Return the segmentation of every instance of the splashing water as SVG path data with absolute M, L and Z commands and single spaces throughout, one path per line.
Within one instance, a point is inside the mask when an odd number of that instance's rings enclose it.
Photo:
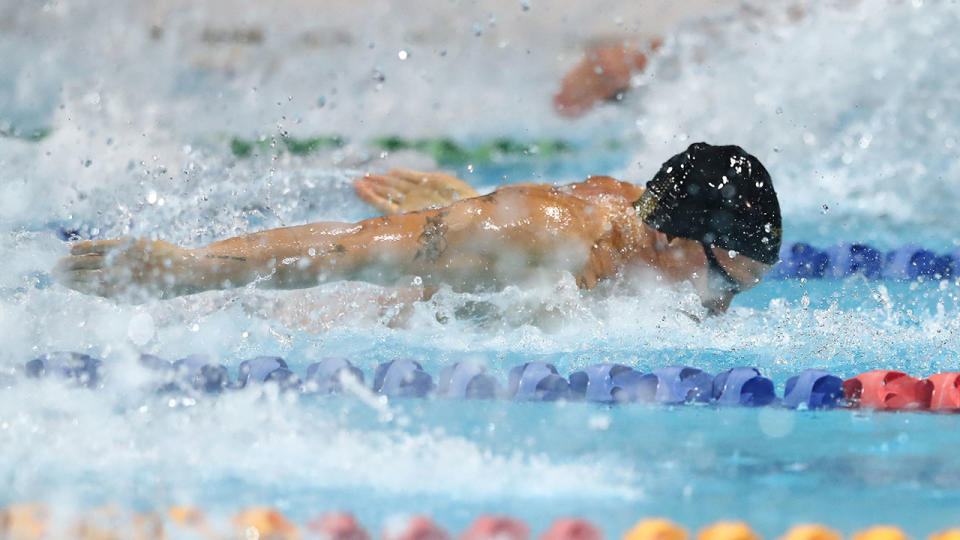
M 913 415 L 789 414 L 740 410 L 600 408 L 577 404 L 446 403 L 437 401 L 391 403 L 388 417 L 358 400 L 294 399 L 251 391 L 191 400 L 155 396 L 135 357 L 144 351 L 172 359 L 206 352 L 234 369 L 239 360 L 260 354 L 281 354 L 298 371 L 324 356 L 348 356 L 370 375 L 377 363 L 401 356 L 422 359 L 429 372 L 463 358 L 484 361 L 502 380 L 510 366 L 532 359 L 553 361 L 563 373 L 597 361 L 620 361 L 645 370 L 681 362 L 716 371 L 737 365 L 757 365 L 778 383 L 806 367 L 824 367 L 845 376 L 880 366 L 921 374 L 956 368 L 955 352 L 960 346 L 955 282 L 771 281 L 737 298 L 729 315 L 697 324 L 676 310 L 697 308 L 692 288 L 660 289 L 615 282 L 581 294 L 570 275 L 539 286 L 476 294 L 442 291 L 404 313 L 365 300 L 380 295 L 378 287 L 343 283 L 290 292 L 237 289 L 133 306 L 81 295 L 49 283 L 48 271 L 67 248 L 52 232 L 59 225 L 96 237 L 145 236 L 192 246 L 253 230 L 323 220 L 357 220 L 373 214 L 353 195 L 350 178 L 399 163 L 433 168 L 423 157 L 382 156 L 363 142 L 379 134 L 472 136 L 571 133 L 570 140 L 618 137 L 634 155 L 618 162 L 628 180 L 647 180 L 665 158 L 697 140 L 739 144 L 766 162 L 779 191 L 788 238 L 819 243 L 865 241 L 889 247 L 916 240 L 933 249 L 954 249 L 958 116 L 955 92 L 958 12 L 950 3 L 757 3 L 688 22 L 673 33 L 625 103 L 602 106 L 575 125 L 553 117 L 548 97 L 565 67 L 556 57 L 570 35 L 557 36 L 533 19 L 542 4 L 495 15 L 440 10 L 432 15 L 380 10 L 360 23 L 343 13 L 319 26 L 288 2 L 267 17 L 265 3 L 217 11 L 210 4 L 151 12 L 136 2 L 119 3 L 112 18 L 97 17 L 97 2 L 0 6 L 0 18 L 20 31 L 0 34 L 2 120 L 23 134 L 49 127 L 42 141 L 0 138 L 0 327 L 5 337 L 0 363 L 4 375 L 39 353 L 57 350 L 89 351 L 108 363 L 107 384 L 97 392 L 29 382 L 0 391 L 0 474 L 8 484 L 0 503 L 33 499 L 81 509 L 110 499 L 142 508 L 187 501 L 227 514 L 241 504 L 271 504 L 299 519 L 342 504 L 375 524 L 395 513 L 432 511 L 448 527 L 462 527 L 479 510 L 515 513 L 539 527 L 563 512 L 593 517 L 615 534 L 643 515 L 662 514 L 695 526 L 720 517 L 747 518 L 765 534 L 779 533 L 793 520 L 821 520 L 847 531 L 870 523 L 877 512 L 918 536 L 953 522 L 947 512 L 959 502 L 953 418 Z M 232 156 L 225 141 L 235 134 L 272 140 L 286 133 L 345 133 L 350 145 L 303 158 L 278 151 L 245 161 Z M 481 190 L 537 175 L 537 166 L 518 162 L 460 171 Z M 557 165 L 561 183 L 606 170 L 607 155 Z M 269 20 L 293 20 L 279 31 Z

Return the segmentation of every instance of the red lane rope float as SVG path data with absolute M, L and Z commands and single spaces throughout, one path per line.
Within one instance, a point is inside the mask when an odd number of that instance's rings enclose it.
M 898 371 L 886 370 L 872 370 L 846 380 L 843 384 L 845 398 L 859 407 L 896 410 L 926 409 L 930 407 L 933 384 L 927 380 L 920 380 Z
M 935 410 L 956 410 L 960 409 L 960 372 L 945 372 L 932 375 L 926 379 L 932 384 L 932 394 L 930 404 L 930 409 Z

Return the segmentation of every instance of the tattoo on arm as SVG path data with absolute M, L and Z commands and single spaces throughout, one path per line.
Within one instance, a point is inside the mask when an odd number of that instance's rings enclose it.
M 208 254 L 205 258 L 212 259 L 230 260 L 233 261 L 245 262 L 248 260 L 244 257 L 230 256 L 226 255 L 222 255 Z
M 442 220 L 448 213 L 443 211 L 431 217 L 427 217 L 421 233 L 418 238 L 418 242 L 420 246 L 413 260 L 422 258 L 431 263 L 436 262 L 447 247 L 447 241 L 445 237 L 448 227 Z

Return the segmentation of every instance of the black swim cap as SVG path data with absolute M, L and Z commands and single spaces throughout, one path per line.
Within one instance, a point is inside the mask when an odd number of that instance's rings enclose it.
M 757 158 L 747 153 L 738 146 L 715 146 L 700 142 L 692 144 L 686 151 L 674 156 L 664 163 L 658 173 L 647 183 L 645 192 L 634 204 L 639 216 L 646 224 L 667 235 L 700 241 L 705 245 L 731 250 L 766 264 L 775 264 L 778 259 L 782 233 L 781 217 L 778 199 L 769 174 Z

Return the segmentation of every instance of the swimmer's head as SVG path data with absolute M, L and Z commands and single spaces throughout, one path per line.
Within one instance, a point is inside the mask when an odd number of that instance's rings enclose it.
M 634 204 L 640 218 L 650 227 L 667 235 L 701 242 L 705 248 L 713 247 L 732 251 L 766 265 L 775 264 L 778 259 L 782 230 L 780 209 L 777 196 L 769 174 L 757 158 L 747 153 L 738 146 L 715 146 L 701 142 L 690 145 L 687 150 L 670 158 L 647 184 L 644 193 Z

